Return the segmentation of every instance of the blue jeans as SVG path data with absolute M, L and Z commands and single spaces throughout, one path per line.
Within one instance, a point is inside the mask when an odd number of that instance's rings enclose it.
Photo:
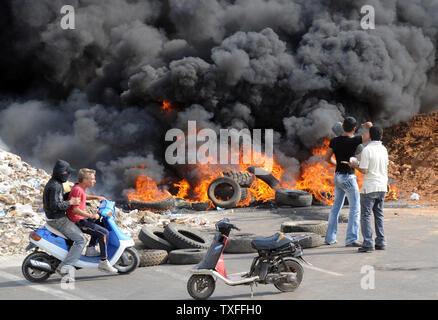
M 363 194 L 362 193 L 360 202 L 361 204 L 361 227 L 362 235 L 364 239 L 362 246 L 365 247 L 373 247 L 374 245 L 373 239 L 372 220 L 371 216 L 374 214 L 374 219 L 376 235 L 376 239 L 375 244 L 378 246 L 386 246 L 386 240 L 384 234 L 384 220 L 383 209 L 384 199 L 386 195 L 386 192 L 371 192 L 373 193 Z
M 56 229 L 62 233 L 68 238 L 74 241 L 74 242 L 65 258 L 59 266 L 60 270 L 64 265 L 74 265 L 79 259 L 81 255 L 83 249 L 86 245 L 86 239 L 83 235 L 81 230 L 72 222 L 66 217 L 60 218 L 55 220 L 47 221 L 47 224 Z
M 340 211 L 344 203 L 345 195 L 347 196 L 349 203 L 349 209 L 350 207 L 346 238 L 346 245 L 359 240 L 359 224 L 360 202 L 360 196 L 359 189 L 355 175 L 336 173 L 335 176 L 335 198 L 333 206 L 332 206 L 328 220 L 328 225 L 325 240 L 326 243 L 333 243 L 336 241 L 336 237 L 338 226 L 338 220 Z
M 94 247 L 97 241 L 99 244 L 100 252 L 100 256 L 102 260 L 107 259 L 107 250 L 106 239 L 108 239 L 109 231 L 105 228 L 99 225 L 94 221 L 90 219 L 82 219 L 77 222 L 77 226 L 85 233 L 91 235 L 90 244 L 89 242 L 89 247 Z

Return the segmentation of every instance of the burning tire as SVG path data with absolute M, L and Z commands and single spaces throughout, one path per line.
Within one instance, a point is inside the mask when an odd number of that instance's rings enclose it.
M 223 175 L 232 179 L 238 183 L 241 187 L 247 188 L 251 187 L 252 184 L 254 179 L 254 176 L 249 173 L 245 172 L 237 171 L 225 171 L 224 170 Z
M 170 223 L 165 227 L 164 231 L 164 235 L 166 239 L 176 247 L 180 249 L 188 249 L 192 248 L 203 249 L 207 249 L 211 242 L 211 236 L 206 235 L 200 232 L 196 231 L 191 228 L 186 227 L 175 223 Z
M 287 232 L 289 233 L 285 233 L 289 236 L 295 236 L 308 235 L 309 237 L 299 240 L 298 242 L 301 246 L 303 249 L 310 248 L 318 247 L 323 245 L 324 243 L 324 237 L 319 234 L 314 233 L 310 232 Z
M 275 198 L 275 202 L 279 205 L 285 205 L 295 207 L 302 207 L 311 206 L 313 200 L 313 196 L 309 193 L 302 190 L 283 188 L 281 188 L 276 190 Z
M 167 240 L 164 235 L 164 228 L 144 226 L 141 230 L 138 237 L 147 248 L 151 249 L 155 249 L 169 251 L 176 249 L 177 248 Z
M 208 196 L 215 206 L 215 207 L 228 208 L 233 208 L 241 199 L 241 189 L 238 183 L 232 179 L 228 177 L 221 177 L 212 181 L 208 188 Z M 230 196 L 225 197 L 225 201 L 221 196 L 225 191 Z
M 175 202 L 174 198 L 171 196 L 163 200 L 146 202 L 134 201 L 130 201 L 128 204 L 129 209 L 134 210 L 136 209 L 141 210 L 163 211 L 173 208 L 175 206 Z
M 196 264 L 202 261 L 208 250 L 204 249 L 176 249 L 178 250 L 174 250 L 169 253 L 169 263 L 172 264 L 184 265 L 187 264 Z
M 164 264 L 167 262 L 168 256 L 168 252 L 164 250 L 145 249 L 143 250 L 138 250 L 140 261 L 139 267 L 155 266 L 156 265 Z
M 265 170 L 259 167 L 251 167 L 247 168 L 247 171 L 253 174 L 258 178 L 268 184 L 272 189 L 276 190 L 280 184 L 279 180 L 275 178 L 272 174 Z M 257 168 L 257 173 L 256 171 Z
M 251 246 L 251 242 L 255 235 L 250 233 L 235 233 L 229 237 L 227 244 L 224 251 L 226 253 L 253 253 L 258 251 Z
M 284 222 L 281 226 L 281 232 L 287 233 L 294 232 L 309 232 L 318 234 L 322 236 L 325 236 L 327 229 L 328 223 L 327 221 L 313 220 L 305 220 L 303 221 L 292 221 Z

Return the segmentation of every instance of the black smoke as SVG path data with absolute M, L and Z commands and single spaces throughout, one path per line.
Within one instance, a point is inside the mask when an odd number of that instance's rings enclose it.
M 0 4 L 0 143 L 26 160 L 49 171 L 57 158 L 65 158 L 75 167 L 98 168 L 103 190 L 117 195 L 132 185 L 139 173 L 149 174 L 158 183 L 170 177 L 181 178 L 187 171 L 167 165 L 164 159 L 166 130 L 175 127 L 186 130 L 187 120 L 197 120 L 200 128 L 250 128 L 271 128 L 275 130 L 275 152 L 280 163 L 287 167 L 290 178 L 298 174 L 299 162 L 309 158 L 310 150 L 331 134 L 332 125 L 347 115 L 353 115 L 361 121 L 370 120 L 385 127 L 409 120 L 414 114 L 438 108 L 438 72 L 436 51 L 438 40 L 438 1 L 425 0 L 177 0 L 101 0 L 4 0 Z M 373 5 L 376 15 L 376 30 L 362 30 L 360 9 L 364 4 Z M 60 8 L 66 4 L 73 5 L 76 15 L 76 30 L 62 30 Z M 171 101 L 173 112 L 163 112 L 160 107 L 162 100 Z

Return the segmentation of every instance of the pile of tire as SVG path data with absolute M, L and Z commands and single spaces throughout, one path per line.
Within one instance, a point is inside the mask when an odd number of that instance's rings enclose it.
M 226 209 L 234 207 L 241 202 L 246 202 L 252 196 L 248 190 L 251 186 L 254 180 L 254 176 L 248 172 L 234 171 L 223 171 L 223 177 L 217 178 L 210 183 L 207 193 L 209 198 L 215 207 L 225 208 Z
M 174 223 L 170 223 L 165 228 L 149 226 L 144 226 L 141 230 L 138 237 L 144 247 L 140 254 L 141 260 L 140 266 L 145 266 L 156 265 L 165 263 L 176 264 L 196 264 L 200 262 L 206 254 L 212 240 L 212 236 L 190 227 Z M 161 259 L 157 258 L 158 255 L 164 258 Z M 143 253 L 147 250 L 149 252 Z
M 309 235 L 308 237 L 303 239 L 299 241 L 300 245 L 304 248 L 312 248 L 320 246 L 324 244 L 324 237 L 327 230 L 328 222 L 319 220 L 303 220 L 301 221 L 292 221 L 284 222 L 281 226 L 281 231 L 291 236 Z

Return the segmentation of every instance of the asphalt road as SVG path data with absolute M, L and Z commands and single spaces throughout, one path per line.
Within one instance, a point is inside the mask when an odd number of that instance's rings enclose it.
M 313 265 L 304 267 L 304 278 L 300 287 L 293 293 L 281 293 L 272 285 L 259 285 L 254 288 L 254 300 L 343 299 L 438 299 L 438 251 L 436 247 L 438 240 L 438 212 L 434 209 L 421 208 L 411 209 L 386 208 L 385 213 L 385 229 L 388 242 L 387 250 L 368 253 L 358 253 L 356 248 L 345 248 L 346 223 L 339 223 L 338 244 L 304 250 L 304 258 Z M 73 288 L 66 289 L 61 286 L 61 278 L 57 275 L 53 275 L 44 284 L 33 284 L 24 279 L 21 273 L 21 263 L 25 256 L 0 257 L 0 299 L 51 299 L 69 300 L 112 299 L 132 300 L 136 299 L 173 300 L 191 299 L 186 290 L 186 286 L 191 265 L 163 265 L 138 269 L 130 275 L 108 275 L 95 270 L 78 270 Z M 312 207 L 305 209 L 294 209 L 286 208 L 269 210 L 253 209 L 228 210 L 216 213 L 218 218 L 228 217 L 244 231 L 263 236 L 268 236 L 280 230 L 282 221 L 308 219 L 327 219 L 329 208 L 323 207 Z M 229 287 L 218 281 L 211 299 L 250 299 L 250 286 Z M 228 274 L 248 270 L 254 254 L 225 254 L 224 258 Z M 343 209 L 341 221 L 345 221 L 349 209 Z

